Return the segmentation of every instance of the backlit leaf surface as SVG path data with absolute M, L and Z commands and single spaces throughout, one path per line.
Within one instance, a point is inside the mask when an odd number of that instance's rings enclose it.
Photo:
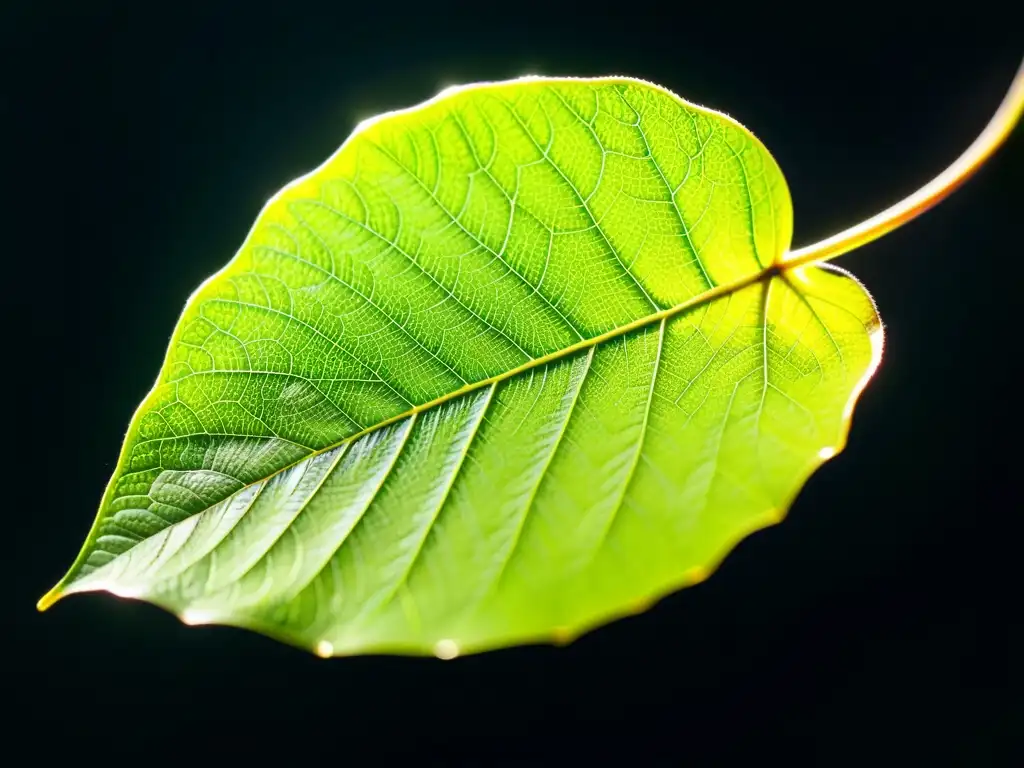
M 189 299 L 156 384 L 135 415 L 91 534 L 71 571 L 48 598 L 95 589 L 145 599 L 194 622 L 246 626 L 325 655 L 364 652 L 435 653 L 443 657 L 521 642 L 566 639 L 706 576 L 741 537 L 780 519 L 807 476 L 843 445 L 853 403 L 881 356 L 881 326 L 871 299 L 854 278 L 833 268 L 785 268 L 793 215 L 784 177 L 763 145 L 736 122 L 639 80 L 528 79 L 452 89 L 423 105 L 368 121 L 323 166 L 285 188 L 265 207 L 236 257 Z

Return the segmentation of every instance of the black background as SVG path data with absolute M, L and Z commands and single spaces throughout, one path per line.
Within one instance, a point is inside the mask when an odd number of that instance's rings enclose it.
M 867 11 L 780 9 L 756 19 L 730 3 L 708 11 L 627 3 L 617 13 L 495 4 L 467 13 L 431 6 L 282 3 L 188 12 L 183 5 L 39 2 L 5 4 L 2 15 L 3 246 L 7 467 L 2 563 L 4 696 L 16 714 L 55 735 L 76 722 L 98 721 L 89 743 L 109 756 L 131 734 L 209 750 L 275 744 L 287 719 L 299 727 L 291 748 L 328 745 L 338 761 L 405 747 L 422 758 L 457 751 L 519 752 L 568 745 L 575 756 L 619 742 L 672 764 L 799 762 L 836 766 L 868 756 L 874 764 L 1008 766 L 1023 737 L 1021 601 L 1013 535 L 1021 509 L 1013 450 L 1015 367 L 1022 354 L 1019 304 L 1024 136 L 1021 132 L 964 188 L 925 217 L 838 262 L 859 276 L 875 296 L 887 328 L 886 358 L 855 413 L 848 449 L 811 478 L 785 523 L 744 540 L 711 580 L 561 648 L 525 647 L 446 661 L 367 656 L 324 661 L 239 629 L 185 626 L 154 607 L 101 595 L 74 597 L 39 615 L 33 603 L 65 572 L 88 529 L 130 417 L 154 379 L 174 324 L 190 291 L 231 257 L 269 195 L 331 154 L 361 118 L 423 100 L 447 84 L 538 74 L 639 76 L 740 119 L 766 143 L 788 176 L 796 212 L 796 246 L 826 236 L 886 206 L 933 176 L 966 147 L 992 114 L 1024 53 L 1021 28 L 975 2 L 953 14 L 867 16 Z

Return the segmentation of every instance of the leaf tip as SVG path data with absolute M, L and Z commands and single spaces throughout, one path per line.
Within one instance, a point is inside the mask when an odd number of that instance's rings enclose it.
M 60 583 L 44 595 L 36 604 L 37 611 L 44 612 L 61 599 L 66 594 L 60 591 Z

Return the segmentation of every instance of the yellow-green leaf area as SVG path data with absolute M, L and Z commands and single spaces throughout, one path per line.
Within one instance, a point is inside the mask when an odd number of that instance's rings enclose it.
M 742 536 L 780 519 L 810 472 L 843 446 L 853 403 L 881 354 L 881 326 L 871 298 L 853 277 L 830 268 L 784 266 L 792 229 L 792 206 L 782 173 L 762 143 L 735 121 L 638 80 L 532 78 L 448 90 L 423 105 L 365 122 L 322 167 L 286 187 L 267 204 L 234 259 L 189 299 L 156 384 L 134 417 L 91 534 L 67 577 L 44 602 L 72 592 L 105 590 L 162 605 L 188 622 L 242 625 L 325 655 L 367 652 L 434 653 L 444 657 L 534 640 L 565 640 L 707 575 Z

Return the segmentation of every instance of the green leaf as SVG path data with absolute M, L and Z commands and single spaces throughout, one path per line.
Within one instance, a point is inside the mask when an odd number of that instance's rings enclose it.
M 834 268 L 786 266 L 793 216 L 785 179 L 765 147 L 737 122 L 636 79 L 532 79 L 450 89 L 423 105 L 365 122 L 326 164 L 286 187 L 266 205 L 236 257 L 189 299 L 154 388 L 135 414 L 93 529 L 76 563 L 40 607 L 70 593 L 103 590 L 156 603 L 187 622 L 246 626 L 324 655 L 366 652 L 433 653 L 443 657 L 529 641 L 563 641 L 707 576 L 741 537 L 779 520 L 810 473 L 843 446 L 854 401 L 879 361 L 883 333 L 873 302 L 857 280 Z

